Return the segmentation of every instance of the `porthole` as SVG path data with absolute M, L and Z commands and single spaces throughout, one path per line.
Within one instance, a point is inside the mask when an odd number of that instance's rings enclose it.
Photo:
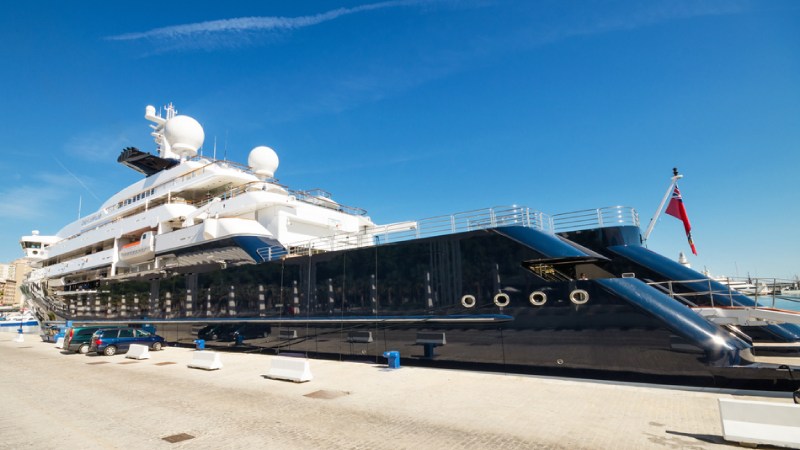
M 530 294 L 529 299 L 530 303 L 535 306 L 541 306 L 545 304 L 547 300 L 547 294 L 541 291 L 535 291 Z
M 570 300 L 573 304 L 579 305 L 583 305 L 589 301 L 589 294 L 586 290 L 580 289 L 576 289 L 571 292 L 569 296 Z
M 475 306 L 476 304 L 476 300 L 474 296 L 467 294 L 469 295 L 464 295 L 461 300 L 462 305 L 466 308 L 471 308 Z
M 501 293 L 496 294 L 494 297 L 494 303 L 499 307 L 504 307 L 509 305 L 510 301 L 510 297 L 506 294 L 501 292 Z

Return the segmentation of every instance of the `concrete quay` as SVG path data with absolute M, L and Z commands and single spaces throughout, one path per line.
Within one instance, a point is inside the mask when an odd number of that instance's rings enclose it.
M 702 389 L 409 367 L 392 370 L 383 365 L 319 360 L 309 360 L 314 379 L 304 384 L 265 379 L 272 355 L 221 352 L 222 370 L 208 371 L 188 368 L 194 349 L 169 347 L 140 362 L 117 355 L 111 357 L 65 353 L 29 334 L 22 343 L 13 342 L 13 333 L 0 335 L 0 398 L 4 409 L 0 419 L 0 448 L 165 449 L 502 449 L 706 449 L 739 447 L 723 440 L 717 402 L 718 397 L 792 403 L 791 393 Z

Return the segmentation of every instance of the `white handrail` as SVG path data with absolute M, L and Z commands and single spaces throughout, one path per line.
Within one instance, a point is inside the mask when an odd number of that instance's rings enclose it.
M 639 219 L 638 214 L 632 207 L 616 206 L 605 207 L 558 214 L 552 216 L 553 228 L 555 232 L 576 231 L 586 229 L 602 227 L 624 226 L 628 225 L 633 226 L 639 226 Z
M 419 220 L 375 227 L 356 234 L 339 234 L 296 243 L 289 246 L 290 256 L 306 255 L 314 251 L 333 251 L 351 248 L 365 247 L 420 238 L 515 225 L 533 228 L 552 233 L 551 220 L 546 214 L 519 206 L 505 206 L 464 212 L 444 216 L 440 216 Z

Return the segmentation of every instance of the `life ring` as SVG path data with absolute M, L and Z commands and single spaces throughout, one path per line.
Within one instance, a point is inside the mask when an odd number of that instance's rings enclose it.
M 588 302 L 589 298 L 589 294 L 586 290 L 580 289 L 575 289 L 569 294 L 569 298 L 572 303 L 578 305 L 582 305 Z
M 462 297 L 461 301 L 462 305 L 466 308 L 471 308 L 475 306 L 476 302 L 475 296 L 467 294 Z
M 510 302 L 510 297 L 506 294 L 501 292 L 501 293 L 496 294 L 494 297 L 494 302 L 497 306 L 502 308 L 503 307 L 508 306 Z
M 547 294 L 541 291 L 533 291 L 529 296 L 529 300 L 532 305 L 537 306 L 541 306 L 545 304 L 547 300 Z

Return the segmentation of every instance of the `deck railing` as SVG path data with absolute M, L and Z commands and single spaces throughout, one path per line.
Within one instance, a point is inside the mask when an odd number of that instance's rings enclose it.
M 275 260 L 287 255 L 287 250 L 281 246 L 275 245 L 273 246 L 263 247 L 256 250 L 257 253 L 263 262 Z
M 297 243 L 290 246 L 290 256 L 306 255 L 315 251 L 332 251 L 390 243 L 484 229 L 515 225 L 529 227 L 552 233 L 551 218 L 543 213 L 519 206 L 503 206 L 465 212 L 413 221 L 390 224 L 369 229 L 357 234 L 339 234 Z
M 719 279 L 704 278 L 695 280 L 672 280 L 660 282 L 652 282 L 647 284 L 655 287 L 673 297 L 680 297 L 691 301 L 691 297 L 705 297 L 710 299 L 711 306 L 736 306 L 733 300 L 735 295 L 744 295 L 753 300 L 755 307 L 800 310 L 800 295 L 795 294 L 798 282 L 794 280 L 787 280 L 775 278 L 731 278 Z M 697 290 L 701 286 L 707 286 L 707 289 Z M 684 287 L 691 284 L 691 289 Z
M 552 227 L 555 232 L 563 232 L 602 227 L 621 226 L 631 225 L 632 226 L 639 226 L 639 219 L 638 214 L 632 207 L 616 206 L 582 210 L 573 212 L 558 214 L 552 216 Z

